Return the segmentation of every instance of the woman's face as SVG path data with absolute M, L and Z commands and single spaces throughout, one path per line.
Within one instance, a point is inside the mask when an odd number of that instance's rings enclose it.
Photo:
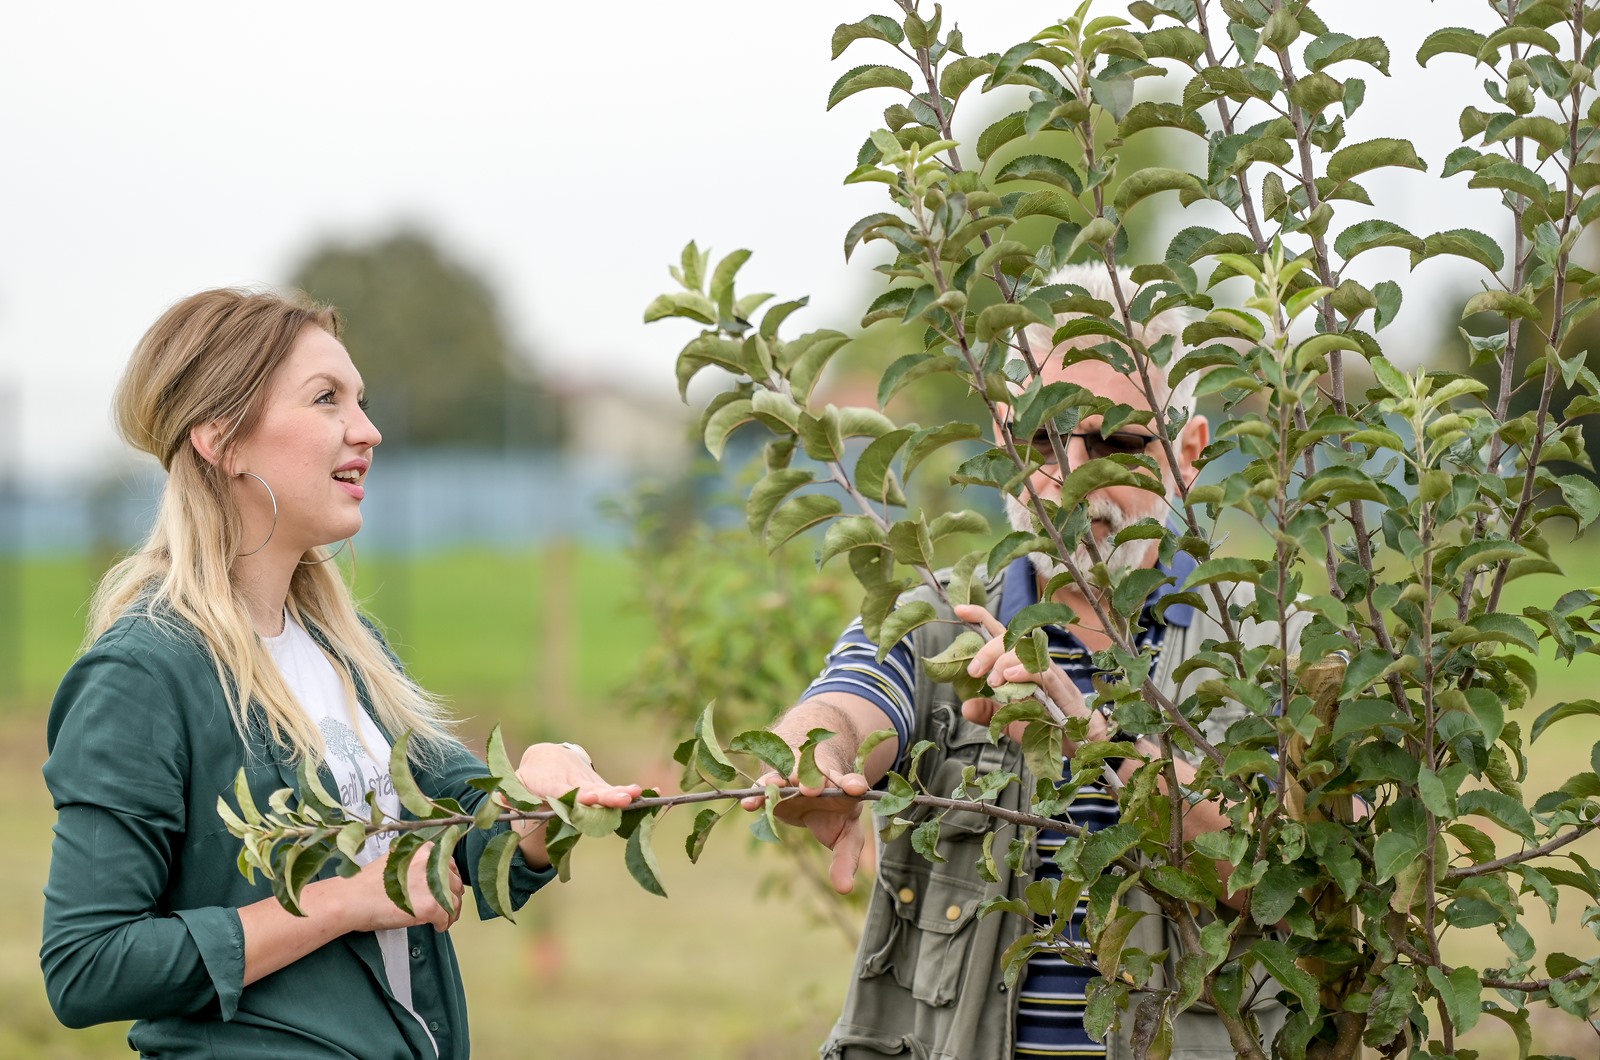
M 307 326 L 270 379 L 263 413 L 251 434 L 236 446 L 229 463 L 236 476 L 232 483 L 245 526 L 241 548 L 247 551 L 266 538 L 272 523 L 272 504 L 260 483 L 240 472 L 250 472 L 267 481 L 277 499 L 277 518 L 267 549 L 300 557 L 307 549 L 352 537 L 363 525 L 360 508 L 372 450 L 382 437 L 364 411 L 363 383 L 342 343 L 321 327 Z

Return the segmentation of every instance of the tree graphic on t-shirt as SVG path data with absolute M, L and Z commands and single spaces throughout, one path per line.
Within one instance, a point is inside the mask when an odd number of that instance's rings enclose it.
M 344 784 L 340 785 L 341 800 L 349 809 L 360 805 L 367 783 L 364 765 L 369 756 L 354 730 L 338 719 L 326 718 L 321 721 L 319 726 L 330 755 L 336 755 L 348 764 L 354 783 L 347 795 Z

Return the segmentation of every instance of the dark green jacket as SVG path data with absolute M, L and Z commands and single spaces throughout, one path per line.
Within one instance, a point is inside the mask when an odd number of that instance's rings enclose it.
M 129 1045 L 148 1057 L 283 1060 L 310 1057 L 404 1060 L 435 1055 L 422 1028 L 391 996 L 374 934 L 348 934 L 247 987 L 243 985 L 244 953 L 239 908 L 272 895 L 266 880 L 247 881 L 236 866 L 240 846 L 215 811 L 219 794 L 231 799 L 235 775 L 245 768 L 254 800 L 263 807 L 273 790 L 297 786 L 294 768 L 265 740 L 240 741 L 209 654 L 196 640 L 135 615 L 118 621 L 68 670 L 50 713 L 45 778 L 57 809 L 40 960 L 51 1005 L 68 1027 L 134 1019 Z M 470 1053 L 466 1006 L 449 935 L 424 927 L 409 929 L 413 1006 L 432 1031 L 442 1060 L 460 1060 Z M 488 771 L 466 748 L 455 744 L 433 765 L 416 773 L 429 796 L 456 798 L 469 812 L 484 796 L 465 782 Z M 513 900 L 519 905 L 554 875 L 527 867 L 518 856 L 512 877 Z M 473 831 L 454 855 L 463 879 L 473 881 L 488 833 Z M 493 915 L 479 898 L 480 917 Z

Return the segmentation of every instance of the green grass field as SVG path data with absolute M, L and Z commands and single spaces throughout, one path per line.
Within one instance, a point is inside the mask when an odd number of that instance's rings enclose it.
M 577 851 L 572 882 L 543 891 L 517 924 L 463 922 L 455 928 L 472 1011 L 476 1055 L 492 1060 L 529 1054 L 573 1058 L 643 1055 L 664 1060 L 783 1059 L 812 1056 L 848 985 L 851 945 L 840 931 L 808 913 L 806 902 L 757 895 L 782 860 L 756 853 L 741 829 L 723 829 L 699 865 L 689 865 L 669 833 L 686 831 L 689 815 L 681 813 L 658 842 L 669 900 L 640 891 L 623 868 L 620 844 L 589 843 Z M 620 696 L 647 621 L 629 605 L 629 571 L 620 557 L 564 547 L 547 553 L 461 552 L 407 563 L 362 559 L 356 586 L 420 681 L 450 699 L 472 740 L 500 722 L 514 745 L 547 738 L 580 740 L 611 778 L 668 786 L 676 775 L 669 751 L 683 733 Z M 51 812 L 38 772 L 44 756 L 43 719 L 55 683 L 75 653 L 98 564 L 85 557 L 14 564 L 0 584 L 21 588 L 0 612 L 0 787 L 8 812 L 0 816 L 0 839 L 10 854 L 0 865 L 0 990 L 8 1000 L 0 1031 L 0 1056 L 12 1060 L 71 1060 L 120 1054 L 124 1027 L 67 1032 L 50 1015 L 37 969 L 41 892 L 48 861 Z M 1600 725 L 1573 721 L 1539 745 L 1528 788 L 1540 792 L 1587 765 Z M 1518 582 L 1511 608 L 1600 581 L 1600 560 L 1577 545 L 1565 551 L 1570 575 Z M 1600 684 L 1600 660 L 1590 656 L 1571 666 L 1544 662 L 1537 707 L 1593 693 Z M 1580 1022 L 1555 1014 L 1538 1018 L 1538 1049 L 1593 1056 L 1598 1038 Z M 1529 915 L 1529 930 L 1582 956 L 1594 945 L 1573 909 L 1551 924 Z M 1453 941 L 1460 960 L 1471 962 L 1495 940 L 1482 932 Z M 1487 1020 L 1479 1045 L 1485 1056 L 1503 1055 L 1509 1041 Z M 1594 861 L 1600 850 L 1592 841 L 1580 848 Z

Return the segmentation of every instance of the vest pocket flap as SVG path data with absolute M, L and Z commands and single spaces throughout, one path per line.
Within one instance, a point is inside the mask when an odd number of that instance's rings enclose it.
M 953 878 L 935 873 L 927 878 L 926 890 L 916 914 L 918 927 L 923 931 L 943 935 L 955 934 L 974 919 L 977 908 L 987 893 L 987 888 L 981 884 Z

